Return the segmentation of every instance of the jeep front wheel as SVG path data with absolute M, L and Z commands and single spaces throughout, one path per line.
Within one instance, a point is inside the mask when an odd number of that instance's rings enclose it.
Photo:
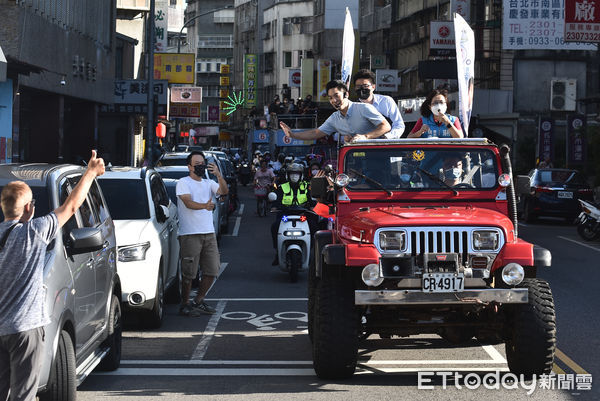
M 518 287 L 528 288 L 529 303 L 516 306 L 512 311 L 514 316 L 508 318 L 512 323 L 505 346 L 509 369 L 512 373 L 530 376 L 534 374 L 548 374 L 552 369 L 556 343 L 556 333 L 555 310 L 552 293 L 547 282 L 540 279 L 525 279 Z
M 342 379 L 352 376 L 356 368 L 359 338 L 359 317 L 354 302 L 354 293 L 351 281 L 341 278 L 332 278 L 324 275 L 318 282 L 315 290 L 316 294 L 314 306 L 313 339 L 313 367 L 318 377 L 322 379 Z

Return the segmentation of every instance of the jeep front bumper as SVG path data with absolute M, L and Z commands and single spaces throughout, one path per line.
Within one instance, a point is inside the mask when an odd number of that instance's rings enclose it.
M 514 288 L 510 289 L 470 289 L 460 292 L 428 293 L 418 290 L 355 290 L 355 305 L 412 305 L 477 304 L 494 302 L 502 304 L 516 304 L 528 302 L 528 288 Z

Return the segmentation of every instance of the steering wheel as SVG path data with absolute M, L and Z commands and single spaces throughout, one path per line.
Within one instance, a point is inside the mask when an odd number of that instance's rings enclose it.
M 454 185 L 453 188 L 476 188 L 475 186 L 469 183 L 461 183 Z

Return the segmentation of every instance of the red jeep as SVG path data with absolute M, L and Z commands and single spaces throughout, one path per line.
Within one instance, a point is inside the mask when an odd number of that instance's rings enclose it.
M 309 271 L 309 333 L 313 346 L 313 363 L 317 375 L 322 378 L 345 378 L 355 373 L 359 342 L 374 333 L 384 338 L 434 333 L 454 343 L 469 341 L 472 337 L 489 344 L 504 343 L 510 372 L 527 375 L 549 373 L 552 367 L 556 342 L 556 329 L 553 297 L 547 281 L 536 278 L 537 268 L 551 266 L 550 251 L 519 239 L 517 233 L 516 206 L 508 146 L 499 147 L 485 139 L 408 139 L 397 141 L 380 140 L 360 142 L 341 147 L 332 205 L 335 211 L 334 229 L 316 232 L 314 239 L 314 260 Z M 326 197 L 323 192 L 315 181 L 313 196 Z

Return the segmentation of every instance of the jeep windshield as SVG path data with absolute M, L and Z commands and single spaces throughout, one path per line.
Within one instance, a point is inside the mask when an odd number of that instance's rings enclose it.
M 479 190 L 484 189 L 492 189 L 497 187 L 498 171 L 495 154 L 491 150 L 480 148 L 445 148 L 441 149 L 428 147 L 418 148 L 374 148 L 370 147 L 353 149 L 347 153 L 344 162 L 344 170 L 350 178 L 347 188 L 351 190 L 382 190 L 376 183 L 388 190 L 406 190 L 413 191 L 426 190 L 471 189 Z

